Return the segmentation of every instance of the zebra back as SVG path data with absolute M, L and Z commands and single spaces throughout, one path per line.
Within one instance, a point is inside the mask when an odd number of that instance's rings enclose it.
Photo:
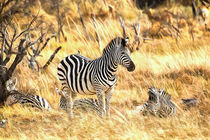
M 28 95 L 21 96 L 18 102 L 21 104 L 27 105 L 41 109 L 50 109 L 52 108 L 47 100 L 42 97 L 37 95 L 27 94 Z
M 7 100 L 5 101 L 5 105 L 12 105 L 18 103 L 22 104 L 23 105 L 34 107 L 40 109 L 51 109 L 51 107 L 48 101 L 40 96 L 36 95 L 28 94 L 23 94 L 16 91 L 12 91 L 13 93 L 7 97 Z
M 160 104 L 161 102 L 160 113 L 161 111 L 160 115 L 164 117 L 174 115 L 176 114 L 176 108 L 175 104 L 171 101 L 171 97 L 167 92 L 162 89 L 160 92 Z
M 159 93 L 160 99 L 164 100 L 168 102 L 171 101 L 171 97 L 167 92 L 162 89 L 158 91 L 160 92 Z
M 160 104 L 158 101 L 157 103 L 148 101 L 143 105 L 142 114 L 145 116 L 150 114 L 156 116 L 157 115 L 159 110 L 160 110 Z

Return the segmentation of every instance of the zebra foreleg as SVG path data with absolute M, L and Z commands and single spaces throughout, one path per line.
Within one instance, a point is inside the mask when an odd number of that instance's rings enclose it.
M 105 115 L 105 111 L 104 98 L 104 92 L 100 90 L 98 91 L 96 91 L 96 95 L 97 95 L 99 105 L 100 115 L 103 119 Z
M 115 88 L 112 88 L 109 90 L 108 91 L 105 95 L 105 103 L 106 111 L 106 115 L 109 119 L 110 117 L 110 107 L 111 99 L 114 89 Z
M 69 114 L 70 118 L 73 118 L 73 99 L 72 92 L 70 92 L 70 93 L 66 95 L 67 103 L 67 111 Z

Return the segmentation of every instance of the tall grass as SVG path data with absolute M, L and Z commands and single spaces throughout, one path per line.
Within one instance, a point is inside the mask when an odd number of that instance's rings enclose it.
M 27 66 L 26 62 L 19 64 L 14 74 L 19 80 L 17 87 L 20 91 L 37 94 L 47 99 L 54 109 L 50 111 L 41 111 L 31 108 L 18 105 L 0 108 L 0 119 L 6 119 L 6 128 L 0 128 L 0 139 L 90 139 L 208 139 L 210 136 L 209 116 L 210 112 L 209 108 L 210 96 L 210 65 L 209 61 L 210 51 L 209 36 L 205 36 L 198 38 L 193 42 L 190 36 L 180 39 L 177 45 L 174 38 L 167 37 L 156 39 L 143 44 L 140 49 L 131 54 L 136 66 L 136 70 L 130 74 L 125 68 L 120 66 L 117 74 L 118 80 L 111 102 L 112 107 L 110 119 L 102 119 L 92 114 L 83 114 L 73 119 L 69 119 L 68 114 L 58 109 L 59 101 L 59 95 L 55 92 L 55 87 L 60 88 L 60 83 L 57 77 L 57 72 L 56 67 L 60 60 L 69 54 L 76 53 L 80 50 L 82 55 L 95 59 L 101 55 L 103 49 L 113 37 L 121 35 L 121 28 L 118 19 L 108 18 L 104 20 L 97 19 L 97 25 L 102 44 L 101 49 L 95 39 L 95 34 L 93 25 L 90 19 L 86 18 L 85 21 L 88 32 L 91 37 L 91 41 L 87 41 L 82 27 L 78 21 L 71 17 L 71 13 L 76 13 L 75 3 L 70 6 L 71 10 L 70 15 L 66 15 L 66 23 L 64 27 L 65 34 L 67 37 L 67 41 L 56 42 L 55 40 L 51 40 L 48 46 L 42 53 L 38 60 L 41 65 L 45 63 L 57 46 L 61 45 L 62 49 L 57 55 L 46 71 L 39 73 L 31 71 Z M 148 99 L 147 88 L 153 86 L 165 89 L 172 96 L 172 100 L 177 104 L 178 108 L 176 117 L 166 118 L 156 118 L 151 116 L 145 117 L 134 111 L 136 106 L 144 103 Z M 135 9 L 132 12 L 133 7 L 128 1 L 117 7 L 118 1 L 108 1 L 118 8 L 122 6 L 121 10 L 126 17 L 126 23 L 132 22 L 133 13 L 142 12 Z M 181 98 L 191 98 L 196 97 L 200 102 L 198 106 L 189 110 L 183 110 L 183 106 L 181 102 Z M 134 34 L 133 30 L 127 26 L 127 32 L 130 37 L 132 43 Z M 42 13 L 46 18 L 53 19 L 43 9 Z M 87 3 L 87 7 L 94 9 L 94 5 Z M 80 96 L 77 98 L 84 98 L 84 96 Z

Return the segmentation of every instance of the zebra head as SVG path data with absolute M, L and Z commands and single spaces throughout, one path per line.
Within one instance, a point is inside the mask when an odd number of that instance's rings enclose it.
M 131 72 L 135 70 L 135 65 L 133 61 L 130 56 L 130 52 L 128 48 L 128 42 L 129 38 L 127 37 L 123 38 L 119 37 L 117 38 L 116 39 L 116 44 L 117 48 L 115 52 L 116 59 L 116 63 L 117 63 L 127 68 L 128 71 Z
M 152 88 L 148 88 L 149 101 L 152 102 L 159 102 L 159 89 L 154 87 L 150 87 Z
M 12 78 L 7 81 L 6 82 L 6 87 L 8 91 L 11 91 L 16 90 L 16 87 L 15 87 L 17 83 L 17 78 L 15 77 L 13 78 Z
M 18 102 L 21 96 L 20 94 L 15 91 L 15 92 L 8 96 L 5 102 L 4 101 L 4 105 L 8 105 L 9 106 L 14 104 Z

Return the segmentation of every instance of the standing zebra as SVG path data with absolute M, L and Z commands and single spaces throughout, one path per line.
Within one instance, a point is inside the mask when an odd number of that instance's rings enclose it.
M 73 101 L 77 94 L 96 94 L 98 99 L 99 104 L 99 108 L 102 118 L 106 114 L 109 118 L 110 114 L 110 100 L 113 93 L 113 90 L 116 83 L 117 82 L 116 73 L 119 64 L 126 67 L 128 71 L 134 71 L 135 66 L 130 56 L 129 51 L 127 47 L 128 43 L 128 37 L 125 36 L 124 28 L 123 27 L 124 38 L 118 37 L 115 38 L 104 48 L 102 56 L 94 60 L 87 59 L 86 57 L 82 57 L 81 55 L 75 54 L 68 56 L 62 60 L 59 64 L 57 69 L 58 71 L 58 77 L 62 84 L 62 90 L 67 92 L 67 109 L 70 114 L 70 117 L 73 117 L 73 113 L 72 111 L 73 105 Z M 105 97 L 105 106 L 104 103 L 104 95 Z

